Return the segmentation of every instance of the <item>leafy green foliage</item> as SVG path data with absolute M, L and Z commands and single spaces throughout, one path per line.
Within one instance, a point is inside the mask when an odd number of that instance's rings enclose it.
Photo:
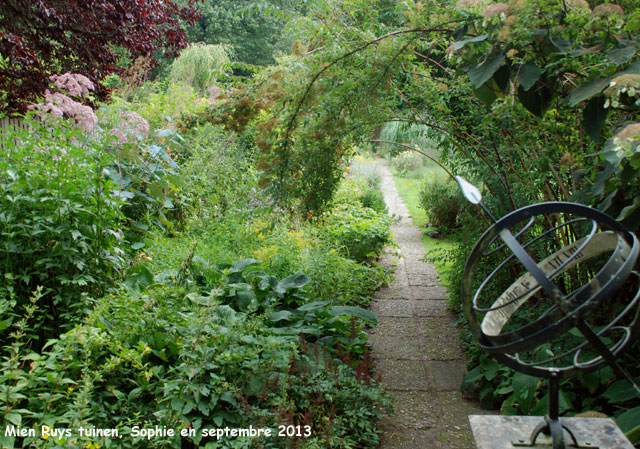
M 350 205 L 342 205 L 333 209 L 330 213 L 326 213 L 323 218 L 323 223 L 319 230 L 320 238 L 338 245 L 344 255 L 357 261 L 363 261 L 378 256 L 384 245 L 391 242 L 390 223 L 389 217 L 377 213 L 371 209 Z
M 102 295 L 123 267 L 123 240 L 120 228 L 121 202 L 114 192 L 116 186 L 107 175 L 107 167 L 114 161 L 100 141 L 88 140 L 77 131 L 61 123 L 54 127 L 27 120 L 28 128 L 0 135 L 1 144 L 5 150 L 0 158 L 0 231 L 1 235 L 0 258 L 3 281 L 0 285 L 0 295 L 21 310 L 32 290 L 39 286 L 44 289 L 39 304 L 41 313 L 37 317 L 37 323 L 29 323 L 39 346 L 44 344 L 45 340 L 71 328 L 88 305 L 86 299 L 87 295 Z
M 435 226 L 445 232 L 450 232 L 459 227 L 461 218 L 465 205 L 464 199 L 457 184 L 452 180 L 448 178 L 444 179 L 440 177 L 432 177 L 424 184 L 420 193 L 420 205 L 426 212 L 431 225 Z
M 215 80 L 221 77 L 230 70 L 230 61 L 227 50 L 222 45 L 207 45 L 195 43 L 181 50 L 179 57 L 174 60 L 170 67 L 168 78 L 171 82 L 184 84 L 193 87 L 196 93 L 202 95 L 206 95 L 206 89 L 212 86 Z

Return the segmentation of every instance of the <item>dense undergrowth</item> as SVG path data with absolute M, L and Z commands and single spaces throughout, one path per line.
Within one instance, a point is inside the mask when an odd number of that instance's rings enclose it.
M 374 447 L 378 441 L 377 420 L 391 403 L 377 382 L 367 350 L 365 327 L 376 324 L 376 315 L 366 309 L 370 292 L 386 282 L 388 275 L 374 260 L 391 238 L 388 221 L 374 188 L 364 177 L 348 176 L 323 215 L 309 221 L 281 208 L 258 184 L 256 153 L 250 129 L 239 135 L 210 122 L 178 133 L 167 119 L 176 109 L 197 111 L 206 99 L 196 98 L 187 86 L 171 86 L 166 90 L 156 84 L 131 101 L 120 97 L 96 112 L 99 126 L 91 132 L 80 132 L 71 120 L 27 119 L 24 129 L 2 135 L 3 154 L 0 160 L 0 260 L 3 282 L 0 288 L 0 333 L 2 337 L 0 381 L 1 428 L 37 429 L 35 435 L 2 433 L 2 447 L 73 447 L 362 448 Z M 279 425 L 288 425 L 284 436 L 223 438 L 203 436 L 204 429 L 271 427 L 277 435 Z M 135 428 L 176 429 L 177 435 L 162 434 L 149 439 L 135 436 Z M 117 429 L 118 436 L 81 436 L 78 428 Z M 69 434 L 46 436 L 40 426 L 71 430 Z M 180 429 L 192 429 L 195 433 L 180 437 Z M 181 92 L 182 105 L 175 101 L 176 92 Z

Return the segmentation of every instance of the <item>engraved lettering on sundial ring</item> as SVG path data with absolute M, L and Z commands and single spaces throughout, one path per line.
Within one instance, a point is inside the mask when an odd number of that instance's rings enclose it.
M 519 296 L 528 291 L 531 285 L 538 284 L 530 273 L 525 273 L 500 295 L 492 305 L 491 311 L 487 312 L 482 321 L 481 326 L 482 331 L 488 336 L 498 336 L 510 318 L 526 301 L 541 289 L 539 285 L 521 298 L 513 301 Z M 608 231 L 594 234 L 582 250 L 577 251 L 589 237 L 583 238 L 559 250 L 542 261 L 537 266 L 548 276 L 570 258 L 573 258 L 554 277 L 563 273 L 584 259 L 588 259 L 607 252 L 615 250 L 618 242 L 617 235 L 613 232 Z

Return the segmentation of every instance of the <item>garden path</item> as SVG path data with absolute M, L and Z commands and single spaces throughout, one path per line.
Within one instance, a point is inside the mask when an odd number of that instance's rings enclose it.
M 395 413 L 385 416 L 381 424 L 384 433 L 379 449 L 475 449 L 467 415 L 483 413 L 476 404 L 462 397 L 460 386 L 465 368 L 465 358 L 460 348 L 455 318 L 447 309 L 447 294 L 433 265 L 423 262 L 424 254 L 420 229 L 413 225 L 407 209 L 398 193 L 386 162 L 380 159 L 378 164 L 382 177 L 382 189 L 389 213 L 401 218 L 391 227 L 400 251 L 399 257 L 384 256 L 382 264 L 397 263 L 394 282 L 375 293 L 371 308 L 378 314 L 379 323 L 371 332 L 372 355 L 384 386 L 395 399 Z

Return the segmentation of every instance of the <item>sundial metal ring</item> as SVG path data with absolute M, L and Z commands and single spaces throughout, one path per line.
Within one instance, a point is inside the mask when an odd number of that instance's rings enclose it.
M 604 213 L 579 204 L 562 202 L 536 204 L 519 209 L 498 220 L 483 234 L 470 254 L 464 271 L 461 297 L 465 315 L 480 345 L 502 363 L 526 374 L 548 378 L 552 372 L 567 375 L 592 371 L 612 362 L 609 357 L 588 350 L 592 331 L 609 349 L 610 355 L 617 356 L 630 346 L 639 333 L 638 304 L 640 292 L 637 288 L 632 301 L 609 308 L 616 300 L 615 293 L 626 283 L 638 285 L 638 275 L 634 270 L 640 249 L 637 237 Z M 478 266 L 491 267 L 491 272 L 478 283 L 474 278 Z M 514 277 L 514 281 L 495 298 L 495 285 L 504 284 L 504 279 Z M 542 345 L 556 342 L 553 346 L 543 348 L 544 354 L 536 350 Z
M 610 365 L 625 377 L 640 392 L 630 375 L 618 363 L 619 357 L 633 345 L 640 335 L 640 274 L 636 271 L 640 250 L 638 238 L 621 224 L 602 212 L 580 204 L 565 202 L 546 202 L 520 208 L 496 220 L 481 202 L 480 191 L 460 177 L 456 177 L 466 198 L 481 207 L 493 222 L 479 239 L 468 257 L 463 274 L 461 297 L 463 312 L 480 346 L 500 362 L 518 371 L 534 376 L 549 379 L 549 414 L 525 443 L 513 442 L 513 446 L 533 446 L 541 432 L 551 435 L 554 449 L 569 447 L 595 447 L 589 442 L 579 442 L 558 417 L 558 391 L 560 378 L 582 375 Z M 563 435 L 565 431 L 574 442 L 566 447 Z

